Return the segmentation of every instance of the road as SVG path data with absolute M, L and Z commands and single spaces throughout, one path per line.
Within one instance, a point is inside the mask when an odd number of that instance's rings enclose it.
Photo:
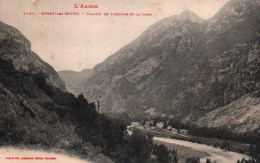
M 210 156 L 211 162 L 217 161 L 215 162 L 220 163 L 236 163 L 239 158 L 240 160 L 243 158 L 248 159 L 249 157 L 249 156 L 242 154 L 224 150 L 201 144 L 194 143 L 186 141 L 179 140 L 173 139 L 168 138 L 154 137 L 154 141 L 155 140 L 163 142 L 175 144 L 187 147 L 189 147 L 194 150 L 198 151 L 202 151 L 208 153 Z M 201 162 L 206 162 L 206 159 L 208 158 L 201 158 Z

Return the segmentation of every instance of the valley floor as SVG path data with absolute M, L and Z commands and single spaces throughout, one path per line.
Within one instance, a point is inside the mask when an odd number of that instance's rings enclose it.
M 190 151 L 190 155 L 192 152 L 196 157 L 200 156 L 201 163 L 202 162 L 206 162 L 206 159 L 209 158 L 214 162 L 215 161 L 218 163 L 229 163 L 236 162 L 239 158 L 240 160 L 243 158 L 247 159 L 250 157 L 246 155 L 233 152 L 224 150 L 201 144 L 194 143 L 186 141 L 179 140 L 173 139 L 168 138 L 154 137 L 154 140 L 158 143 L 162 143 L 170 148 L 175 148 L 174 144 L 175 145 L 189 148 L 191 152 Z M 182 156 L 179 153 L 183 153 L 183 151 L 177 150 L 178 151 L 178 157 L 179 155 Z M 180 163 L 184 161 L 184 159 L 182 158 L 180 158 Z M 184 150 L 187 151 L 187 149 Z M 196 153 L 193 152 L 196 151 Z

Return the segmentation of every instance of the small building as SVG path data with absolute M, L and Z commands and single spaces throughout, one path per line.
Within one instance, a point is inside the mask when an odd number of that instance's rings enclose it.
M 153 120 L 148 120 L 150 121 L 143 121 L 143 124 L 144 128 L 149 129 L 153 124 Z
M 150 127 L 150 123 L 147 123 L 147 121 L 144 125 L 145 130 L 146 129 L 149 129 Z
M 163 122 L 159 122 L 155 124 L 157 125 L 156 126 L 159 128 L 163 128 L 164 124 Z
M 152 125 L 154 124 L 153 120 L 149 120 L 148 122 L 151 126 Z
M 172 128 L 171 131 L 172 136 L 173 135 L 178 133 L 178 130 L 176 128 Z
M 131 136 L 133 133 L 133 131 L 126 129 L 128 130 L 126 130 L 128 135 Z
M 181 129 L 180 132 L 180 134 L 185 135 L 189 134 L 188 133 L 188 131 L 184 129 Z
M 172 126 L 170 125 L 166 127 L 168 128 L 166 129 L 171 130 L 172 128 Z
M 141 125 L 137 122 L 131 122 L 131 127 L 136 127 Z

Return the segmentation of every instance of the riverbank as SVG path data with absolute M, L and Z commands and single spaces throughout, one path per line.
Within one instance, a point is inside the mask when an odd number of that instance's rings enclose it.
M 220 149 L 205 145 L 181 140 L 172 139 L 168 138 L 154 137 L 154 141 L 158 143 L 162 143 L 167 146 L 167 147 L 172 149 L 173 148 L 177 146 L 185 147 L 189 149 L 190 149 L 191 153 L 193 152 L 191 151 L 197 151 L 197 153 L 190 154 L 196 157 L 200 157 L 201 162 L 206 162 L 206 159 L 209 158 L 214 162 L 215 161 L 218 163 L 230 163 L 238 161 L 236 160 L 240 160 L 243 158 L 248 159 L 249 157 L 247 155 L 229 151 Z M 182 155 L 179 155 L 179 153 L 182 153 L 181 150 L 177 151 L 180 158 L 180 159 L 179 163 L 181 163 L 185 162 L 185 158 L 181 158 Z
M 179 160 L 179 163 L 185 163 L 185 160 L 188 158 L 195 157 L 206 158 L 210 157 L 210 154 L 205 151 L 196 150 L 189 148 L 191 147 L 176 144 L 174 143 L 170 143 L 163 141 L 162 141 L 158 139 L 153 139 L 154 143 L 158 145 L 163 144 L 166 146 L 168 147 L 166 148 L 173 150 L 171 149 L 177 150 L 177 156 Z M 156 136 L 155 138 L 157 138 Z
M 208 138 L 190 135 L 177 134 L 173 134 L 169 131 L 165 129 L 157 128 L 156 127 L 152 129 L 147 129 L 140 127 L 133 127 L 128 129 L 134 132 L 140 132 L 144 134 L 149 134 L 155 137 L 160 137 L 169 138 L 187 141 L 196 143 L 208 145 L 209 146 L 213 146 L 217 148 L 223 148 L 223 146 L 228 144 L 228 147 L 225 147 L 226 149 L 227 150 L 238 153 L 249 155 L 249 150 L 250 144 L 247 144 L 234 141 L 229 141 L 221 139 L 215 138 Z

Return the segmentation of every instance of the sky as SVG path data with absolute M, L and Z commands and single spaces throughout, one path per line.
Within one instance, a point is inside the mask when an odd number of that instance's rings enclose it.
M 204 19 L 212 18 L 217 12 L 229 0 L 0 0 L 0 21 L 10 25 L 20 30 L 31 42 L 33 51 L 38 54 L 41 58 L 52 66 L 56 71 L 67 70 L 81 71 L 82 69 L 93 68 L 96 64 L 100 63 L 136 38 L 151 25 L 157 21 L 170 16 L 177 15 L 186 10 L 192 11 Z M 41 15 L 41 12 L 79 12 L 81 15 Z M 97 5 L 99 8 L 75 8 L 75 4 L 93 5 Z M 134 13 L 134 16 L 111 16 L 110 13 Z M 92 13 L 100 13 L 101 16 L 86 15 L 87 12 Z M 23 15 L 28 12 L 34 12 L 36 15 Z M 142 13 L 148 13 L 152 16 L 142 16 Z M 104 16 L 103 13 L 109 13 L 109 16 Z M 136 16 L 136 14 L 141 14 L 141 16 Z

